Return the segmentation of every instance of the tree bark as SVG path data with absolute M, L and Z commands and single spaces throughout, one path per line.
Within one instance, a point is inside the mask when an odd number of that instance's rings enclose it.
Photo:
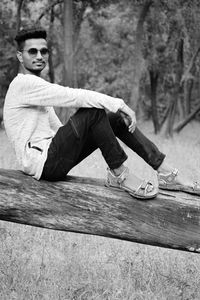
M 134 51 L 134 70 L 133 85 L 131 93 L 130 102 L 130 106 L 135 110 L 137 109 L 139 97 L 139 86 L 142 70 L 143 59 L 142 56 L 142 46 L 143 28 L 144 22 L 147 15 L 149 11 L 150 7 L 153 3 L 153 1 L 151 0 L 146 0 L 142 8 L 140 13 L 136 30 L 135 53 Z
M 200 214 L 199 197 L 177 192 L 160 193 L 154 200 L 142 201 L 136 199 L 125 192 L 105 187 L 103 180 L 77 177 L 66 177 L 66 181 L 58 182 L 36 181 L 32 177 L 25 175 L 18 171 L 0 169 L 0 219 L 13 222 L 58 230 L 97 235 L 157 246 L 196 252 L 200 252 Z
M 184 73 L 181 80 L 181 84 L 185 85 L 184 86 L 184 93 L 185 111 L 187 115 L 190 113 L 191 103 L 191 94 L 194 82 L 194 75 L 191 73 L 194 73 L 196 59 L 197 59 L 200 50 L 200 46 L 198 46 L 196 50 L 191 59 L 190 63 L 188 67 Z
M 23 3 L 24 0 L 18 0 L 17 3 L 17 9 L 16 24 L 16 33 L 19 31 L 21 23 L 21 11 Z
M 183 72 L 183 62 L 182 64 L 183 58 L 183 50 L 181 50 L 182 46 L 181 45 L 181 40 L 179 46 L 179 52 L 178 50 L 179 55 L 178 57 L 179 67 L 178 71 L 176 75 L 176 79 L 174 96 L 172 100 L 172 102 L 169 108 L 168 119 L 168 124 L 166 133 L 172 136 L 174 131 L 178 132 L 188 124 L 190 120 L 194 119 L 193 118 L 199 110 L 198 108 L 192 113 L 182 122 L 173 130 L 173 128 L 175 117 L 177 105 L 178 97 L 184 83 L 186 85 L 187 81 L 192 80 L 193 80 L 192 69 L 194 68 L 195 62 L 199 53 L 200 49 L 199 45 L 192 58 L 188 67 L 184 73 Z M 184 103 L 188 106 L 186 107 L 188 110 L 189 104 L 190 103 Z M 192 84 L 188 86 L 192 89 Z M 189 98 L 189 93 L 192 91 L 188 91 L 188 96 Z
M 50 19 L 49 32 L 48 34 L 49 38 L 48 42 L 49 54 L 49 74 L 50 82 L 53 83 L 55 82 L 55 77 L 53 64 L 52 51 L 53 47 L 52 46 L 53 27 L 54 17 L 54 9 L 52 6 L 51 10 Z
M 178 46 L 177 53 L 177 69 L 175 83 L 174 91 L 172 100 L 169 108 L 168 121 L 166 130 L 166 134 L 170 136 L 174 135 L 173 134 L 173 128 L 175 120 L 176 113 L 177 109 L 177 105 L 179 96 L 181 89 L 181 80 L 183 73 L 183 39 L 180 39 Z
M 157 94 L 157 90 L 158 76 L 159 76 L 157 71 L 153 70 L 149 70 L 150 79 L 151 93 L 151 99 L 152 113 L 152 117 L 154 126 L 154 130 L 155 134 L 157 134 L 159 130 L 159 123 L 157 109 L 157 100 L 156 98 Z
M 17 7 L 16 22 L 16 29 L 15 36 L 20 29 L 21 23 L 21 11 L 23 4 L 24 0 L 18 0 L 17 3 Z M 13 68 L 13 76 L 14 78 L 17 74 L 19 69 L 19 62 L 17 58 L 14 59 Z
M 64 0 L 63 21 L 63 39 L 64 43 L 63 62 L 64 62 L 63 67 L 63 85 L 66 86 L 70 87 L 74 87 L 74 53 L 73 32 L 73 5 L 72 0 Z M 65 124 L 68 120 L 73 111 L 72 109 L 60 108 L 57 110 L 60 119 L 63 124 Z
M 73 71 L 74 67 L 73 62 L 73 16 L 73 9 L 72 0 L 64 0 L 64 10 L 63 14 L 64 22 L 63 21 L 64 31 L 63 29 L 64 35 L 64 73 L 63 82 L 65 86 L 73 87 L 73 75 L 74 77 Z
M 181 84 L 185 81 L 189 80 L 189 79 L 193 78 L 192 73 L 191 75 L 192 69 L 193 69 L 197 58 L 200 51 L 200 46 L 198 46 L 193 56 L 192 57 L 192 58 L 188 67 L 184 73 L 181 80 Z
M 194 84 L 194 80 L 191 78 L 189 79 L 185 82 L 184 98 L 185 106 L 185 116 L 190 114 L 191 110 L 191 97 L 192 89 Z

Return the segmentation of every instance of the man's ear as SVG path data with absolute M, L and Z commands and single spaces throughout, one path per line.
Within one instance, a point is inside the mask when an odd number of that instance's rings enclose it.
M 18 51 L 17 50 L 17 54 L 16 54 L 18 59 L 20 63 L 23 63 L 22 52 Z

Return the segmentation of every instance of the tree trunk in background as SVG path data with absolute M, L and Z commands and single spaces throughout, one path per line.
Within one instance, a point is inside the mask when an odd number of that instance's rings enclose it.
M 74 68 L 73 37 L 73 5 L 72 0 L 64 0 L 63 22 L 63 40 L 64 44 L 63 63 L 64 61 L 63 70 L 63 85 L 65 86 L 74 87 Z M 59 113 L 59 117 L 60 117 L 62 123 L 66 123 L 66 122 L 69 118 L 72 112 L 70 109 L 62 108 L 61 108 Z
M 184 98 L 185 106 L 185 111 L 186 115 L 189 115 L 191 111 L 191 95 L 194 82 L 194 80 L 192 79 L 188 79 L 188 80 L 185 84 Z
M 49 37 L 48 43 L 49 53 L 49 74 L 50 82 L 54 83 L 55 81 L 55 77 L 53 64 L 52 55 L 52 34 L 53 30 L 54 14 L 54 8 L 52 7 L 51 9 L 50 22 L 48 35 Z
M 19 30 L 21 25 L 21 10 L 23 3 L 24 0 L 19 0 L 15 2 L 17 3 L 17 8 L 16 23 L 16 34 Z
M 178 97 L 181 91 L 183 83 L 185 84 L 184 98 L 185 102 L 184 104 L 186 109 L 187 114 L 190 110 L 190 99 L 193 83 L 193 78 L 192 72 L 195 66 L 195 62 L 199 53 L 200 49 L 199 45 L 193 56 L 188 67 L 184 73 L 183 75 L 183 40 L 180 40 L 178 54 L 177 58 L 178 64 L 178 70 L 176 76 L 174 98 L 169 108 L 168 121 L 166 133 L 170 135 L 171 137 L 173 134 L 173 128 L 177 106 Z M 178 132 L 185 126 L 189 123 L 189 121 L 193 119 L 196 114 L 199 110 L 198 106 L 195 111 L 192 113 L 188 115 L 188 117 L 177 126 L 174 131 Z M 189 81 L 189 85 L 187 84 Z
M 177 69 L 175 81 L 175 85 L 174 90 L 173 97 L 170 104 L 168 117 L 166 130 L 166 134 L 170 136 L 174 135 L 173 134 L 173 128 L 175 120 L 176 110 L 177 112 L 177 106 L 179 95 L 181 91 L 181 81 L 183 73 L 183 39 L 180 39 L 178 46 L 177 55 Z
M 63 82 L 65 86 L 73 87 L 73 60 L 73 11 L 72 0 L 64 0 L 64 11 L 63 16 L 64 20 L 63 24 L 64 28 L 63 32 L 64 34 L 64 40 L 63 38 L 64 44 L 64 52 L 63 56 L 64 60 L 64 67 Z
M 24 0 L 16 0 L 17 6 L 16 21 L 16 35 L 17 33 L 20 29 L 21 23 L 21 11 L 23 4 Z M 13 67 L 14 73 L 13 71 L 14 78 L 17 74 L 19 69 L 19 62 L 17 58 L 16 57 L 14 61 Z
M 159 76 L 158 71 L 154 70 L 149 70 L 150 79 L 151 93 L 151 101 L 152 113 L 152 117 L 153 121 L 154 129 L 155 134 L 157 134 L 159 130 L 159 125 L 157 109 L 157 98 L 156 100 L 157 88 L 158 78 Z
M 192 118 L 191 117 L 191 115 L 194 113 L 190 114 L 191 108 L 191 96 L 192 90 L 194 83 L 194 76 L 196 67 L 195 66 L 196 60 L 200 51 L 200 46 L 198 46 L 195 52 L 192 57 L 188 67 L 182 76 L 181 80 L 181 84 L 184 84 L 184 102 L 185 114 L 186 120 L 190 120 L 186 122 L 188 123 Z M 177 130 L 177 126 L 175 130 L 176 132 L 180 131 L 181 130 Z M 183 123 L 184 125 L 185 121 L 185 119 L 181 124 Z M 184 127 L 186 125 L 185 123 Z M 182 126 L 181 129 L 183 128 Z M 187 116 L 188 114 L 188 118 Z M 197 108 L 198 110 L 198 107 Z
M 152 0 L 146 0 L 142 8 L 140 13 L 136 30 L 136 40 L 135 44 L 134 61 L 134 68 L 133 87 L 131 92 L 130 105 L 135 111 L 137 109 L 139 97 L 139 86 L 142 70 L 143 65 L 142 50 L 141 52 L 142 47 L 143 27 L 145 19 L 151 6 L 153 2 Z

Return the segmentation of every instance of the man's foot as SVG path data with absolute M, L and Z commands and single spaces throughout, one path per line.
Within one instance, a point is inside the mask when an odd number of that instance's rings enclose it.
M 158 168 L 158 178 L 159 188 L 164 190 L 179 191 L 188 192 L 188 193 L 200 195 L 200 185 L 196 182 L 192 182 L 190 181 L 182 175 L 180 174 L 179 173 L 178 169 L 174 169 L 169 167 L 168 168 L 160 170 Z
M 169 176 L 169 180 L 167 180 L 169 184 L 169 182 L 171 179 L 174 183 L 179 184 L 185 186 L 191 187 L 193 186 L 193 182 L 186 177 L 183 173 L 178 171 L 178 170 L 167 163 L 166 164 L 165 159 L 162 164 L 160 166 L 157 171 L 158 173 L 158 181 L 162 175 L 162 179 L 163 178 L 164 178 L 163 176 Z
M 158 188 L 154 187 L 152 183 L 141 179 L 130 173 L 129 175 L 129 171 L 128 168 L 124 168 L 124 169 L 121 174 L 118 175 L 114 174 L 112 170 L 108 169 L 107 184 L 105 184 L 109 187 L 113 187 L 121 189 L 127 191 L 128 193 L 136 198 L 143 199 L 150 199 L 155 197 L 158 193 Z

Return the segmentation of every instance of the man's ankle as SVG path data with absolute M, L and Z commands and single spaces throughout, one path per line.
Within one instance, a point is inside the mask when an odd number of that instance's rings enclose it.
M 123 164 L 118 168 L 114 169 L 111 170 L 114 175 L 117 176 L 121 175 L 122 173 L 126 168 Z
M 159 167 L 157 170 L 158 173 L 162 173 L 166 174 L 171 172 L 175 169 L 173 167 L 164 161 L 163 162 Z

